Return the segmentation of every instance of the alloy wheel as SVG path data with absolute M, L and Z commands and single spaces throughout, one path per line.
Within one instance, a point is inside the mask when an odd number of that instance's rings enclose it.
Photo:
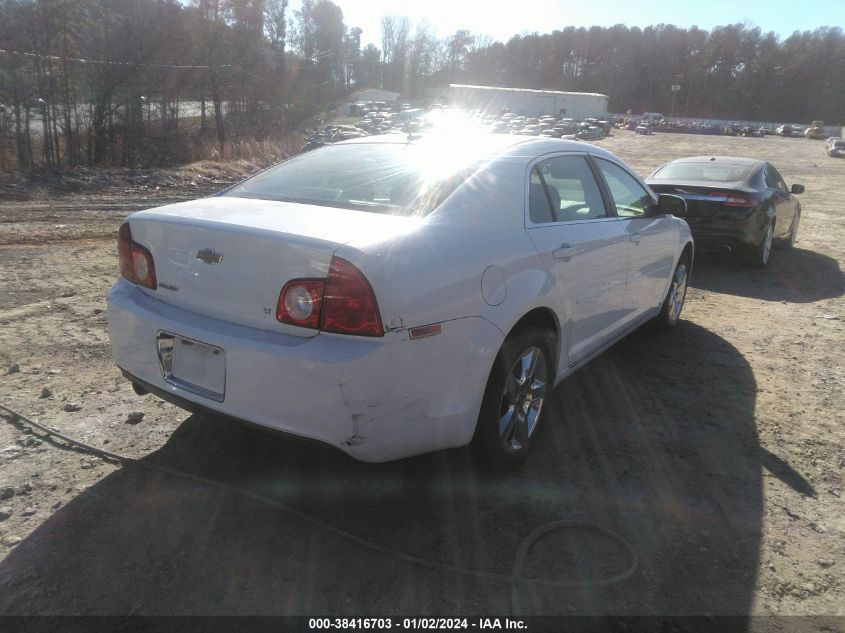
M 761 262 L 764 266 L 768 263 L 771 253 L 773 238 L 774 225 L 770 223 L 767 230 L 762 246 L 761 256 L 763 261 Z
M 680 314 L 683 307 L 688 278 L 686 263 L 681 262 L 678 266 L 673 277 L 669 292 L 669 296 L 668 315 L 672 323 L 678 320 Z
M 789 243 L 790 247 L 794 246 L 797 240 L 797 235 L 799 227 L 800 217 L 800 212 L 795 216 L 793 228 L 790 234 Z
M 538 347 L 530 347 L 523 352 L 508 372 L 500 402 L 498 428 L 500 441 L 505 450 L 512 452 L 521 450 L 534 433 L 540 414 L 546 390 L 547 369 L 544 355 Z

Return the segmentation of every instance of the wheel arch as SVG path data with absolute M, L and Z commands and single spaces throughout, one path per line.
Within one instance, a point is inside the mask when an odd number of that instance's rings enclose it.
M 691 272 L 694 260 L 694 243 L 688 240 L 682 248 L 679 258 L 679 262 L 685 255 L 689 257 L 690 267 Z
M 558 316 L 552 309 L 547 306 L 536 306 L 529 310 L 518 319 L 506 333 L 505 340 L 508 340 L 520 332 L 532 327 L 536 327 L 546 330 L 553 336 L 552 347 L 555 354 L 553 371 L 556 372 L 559 364 L 560 356 L 561 327 Z

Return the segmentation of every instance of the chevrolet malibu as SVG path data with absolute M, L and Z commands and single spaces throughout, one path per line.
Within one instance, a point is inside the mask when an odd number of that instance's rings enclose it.
M 557 383 L 636 328 L 652 320 L 669 329 L 679 320 L 693 259 L 693 241 L 682 216 L 686 202 L 672 195 L 656 196 L 621 160 L 604 150 L 583 143 L 544 138 L 487 134 L 457 142 L 436 136 L 414 139 L 399 135 L 351 140 L 302 154 L 211 197 L 133 213 L 118 231 L 121 277 L 109 293 L 109 330 L 115 361 L 139 394 L 150 392 L 190 410 L 208 411 L 331 444 L 357 459 L 378 462 L 471 443 L 485 463 L 500 470 L 518 466 L 533 447 L 544 422 L 543 402 Z

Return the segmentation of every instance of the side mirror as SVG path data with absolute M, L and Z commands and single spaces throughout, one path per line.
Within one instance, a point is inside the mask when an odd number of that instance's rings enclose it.
M 687 213 L 687 203 L 685 199 L 679 196 L 670 194 L 659 194 L 658 199 L 657 210 L 658 214 L 669 215 L 673 215 L 677 217 L 686 217 Z
M 800 194 L 804 193 L 805 189 L 804 185 L 798 184 L 793 184 L 791 187 L 791 193 L 796 194 Z

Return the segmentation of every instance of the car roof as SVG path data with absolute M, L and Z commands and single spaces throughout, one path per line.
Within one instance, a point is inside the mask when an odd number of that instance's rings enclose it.
M 721 156 L 708 156 L 696 156 L 677 159 L 670 161 L 666 164 L 677 163 L 699 163 L 710 162 L 718 164 L 727 164 L 747 166 L 755 166 L 764 164 L 766 162 L 761 160 L 741 157 Z
M 397 144 L 401 145 L 410 144 L 418 146 L 426 146 L 447 145 L 455 142 L 455 134 L 426 133 L 422 134 L 414 133 L 410 135 L 403 132 L 392 133 L 372 136 L 366 136 L 345 141 L 337 144 Z M 479 148 L 479 153 L 496 152 L 520 143 L 526 140 L 517 136 L 505 135 L 497 135 L 486 133 L 478 133 L 467 137 L 467 142 L 471 142 Z
M 591 144 L 575 140 L 555 139 L 557 138 L 494 134 L 487 132 L 469 133 L 466 138 L 466 143 L 472 143 L 480 159 L 504 154 L 515 157 L 532 157 L 550 153 L 571 151 L 586 152 L 616 161 L 620 160 L 606 150 Z M 433 133 L 412 135 L 410 141 L 405 133 L 396 133 L 373 136 L 368 136 L 342 141 L 337 145 L 364 144 L 409 144 L 433 147 L 455 143 L 456 139 L 454 134 L 443 134 Z

